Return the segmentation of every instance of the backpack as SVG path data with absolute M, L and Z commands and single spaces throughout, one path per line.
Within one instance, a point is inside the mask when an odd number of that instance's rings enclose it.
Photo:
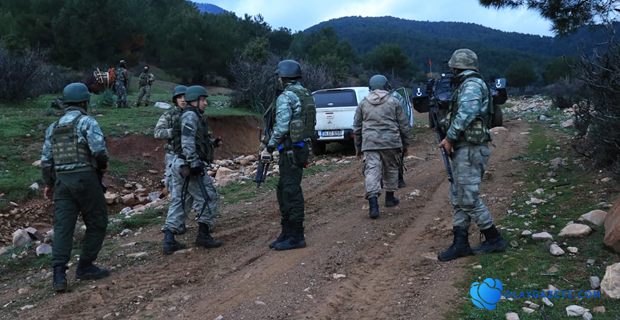
M 501 107 L 501 105 L 493 103 L 493 99 L 491 91 L 488 84 L 484 81 L 488 94 L 488 104 L 487 108 L 488 116 L 486 123 L 487 128 L 490 129 L 496 127 L 503 126 L 503 113 Z M 470 79 L 477 78 L 483 80 L 477 75 L 472 75 L 467 78 L 462 82 L 461 86 Z
M 316 109 L 314 99 L 311 93 L 306 88 L 296 88 L 292 86 L 286 89 L 294 93 L 299 98 L 301 106 L 301 110 L 297 116 L 293 115 L 289 125 L 289 134 L 290 138 L 293 143 L 314 139 L 316 134 L 315 130 L 316 122 Z

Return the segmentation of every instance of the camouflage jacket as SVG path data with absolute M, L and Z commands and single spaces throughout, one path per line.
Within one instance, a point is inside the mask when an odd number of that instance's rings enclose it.
M 181 115 L 181 140 L 182 154 L 185 158 L 186 162 L 190 164 L 191 167 L 195 167 L 199 165 L 199 162 L 212 162 L 214 146 L 208 127 L 207 119 L 202 114 L 197 107 L 188 106 L 186 106 Z
M 154 130 L 154 137 L 157 139 L 166 139 L 165 151 L 170 154 L 177 154 L 181 149 L 181 140 L 180 131 L 181 125 L 180 121 L 182 110 L 179 106 L 174 106 L 173 108 L 160 116 Z
M 115 79 L 116 83 L 120 83 L 124 85 L 125 86 L 127 86 L 129 78 L 127 69 L 122 67 L 117 67 L 115 71 Z
M 377 89 L 369 92 L 368 96 L 363 99 L 356 110 L 353 125 L 353 129 L 356 149 L 361 151 L 400 148 L 408 148 L 411 131 L 408 121 L 401 107 L 400 102 L 386 91 Z
M 99 163 L 105 162 L 107 166 L 108 155 L 104 135 L 97 122 L 93 117 L 88 116 L 82 108 L 74 107 L 68 107 L 65 114 L 56 122 L 52 123 L 47 129 L 45 135 L 45 140 L 42 148 L 41 165 L 43 172 L 44 181 L 49 186 L 53 185 L 53 176 L 56 171 L 69 171 L 90 166 L 97 165 L 94 163 L 76 163 L 68 165 L 55 165 L 53 151 L 53 136 L 54 130 L 57 125 L 65 125 L 70 123 L 80 116 L 84 115 L 77 121 L 76 126 L 77 140 L 78 144 L 86 144 L 91 153 L 90 156 Z
M 456 75 L 459 85 L 453 94 L 453 98 L 449 110 L 449 126 L 446 137 L 453 144 L 463 143 L 465 140 L 465 132 L 472 124 L 477 119 L 483 119 L 484 123 L 488 122 L 489 89 L 477 72 L 470 70 L 466 70 Z
M 413 121 L 412 110 L 410 104 L 398 91 L 394 90 L 395 91 L 391 91 L 391 95 L 397 99 L 400 103 L 401 108 L 402 108 L 406 118 L 410 127 L 413 127 Z
M 142 87 L 149 85 L 148 86 L 152 85 L 155 80 L 155 76 L 151 73 L 146 72 L 142 72 L 139 76 L 139 86 Z
M 300 116 L 301 110 L 301 102 L 297 95 L 291 91 L 291 87 L 304 88 L 298 81 L 293 81 L 287 85 L 282 93 L 277 98 L 275 108 L 275 121 L 271 135 L 267 146 L 274 148 L 283 143 L 288 138 L 291 119 Z

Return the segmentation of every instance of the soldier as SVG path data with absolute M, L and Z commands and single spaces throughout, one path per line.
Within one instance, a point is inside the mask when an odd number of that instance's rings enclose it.
M 164 148 L 166 153 L 165 156 L 165 163 L 164 184 L 168 191 L 172 191 L 172 172 L 171 167 L 175 157 L 181 153 L 180 117 L 182 112 L 186 105 L 185 94 L 187 87 L 182 85 L 178 85 L 173 89 L 172 101 L 173 105 L 172 109 L 164 113 L 159 119 L 154 130 L 154 137 L 157 139 L 165 139 L 167 142 Z
M 136 107 L 139 107 L 143 97 L 145 99 L 144 103 L 147 107 L 150 103 L 151 87 L 155 80 L 155 76 L 149 72 L 149 67 L 147 64 L 142 71 L 139 76 L 139 93 L 138 98 L 136 103 Z
M 203 114 L 207 104 L 207 90 L 201 86 L 192 86 L 186 89 L 185 98 L 187 104 L 181 115 L 181 153 L 176 156 L 171 169 L 173 178 L 172 195 L 167 217 L 164 227 L 163 254 L 169 254 L 184 247 L 174 239 L 174 234 L 181 234 L 185 228 L 186 213 L 183 209 L 182 198 L 188 193 L 194 199 L 195 207 L 200 208 L 196 218 L 199 228 L 195 244 L 207 248 L 214 248 L 222 246 L 222 242 L 213 238 L 211 234 L 217 212 L 219 196 L 213 184 L 213 180 L 207 173 L 207 165 L 213 161 L 214 148 L 221 146 L 221 138 L 212 139 L 208 127 L 206 118 Z
M 301 185 L 303 170 L 307 165 L 310 139 L 314 134 L 314 127 L 316 123 L 314 100 L 311 94 L 299 81 L 302 76 L 301 65 L 295 60 L 283 60 L 278 63 L 276 71 L 279 83 L 283 90 L 278 96 L 275 105 L 275 121 L 271 135 L 261 154 L 261 159 L 270 159 L 273 151 L 279 150 L 279 163 L 280 176 L 277 187 L 277 197 L 281 218 L 281 232 L 277 239 L 270 244 L 270 248 L 277 250 L 286 250 L 306 247 L 304 232 L 304 200 Z
M 454 238 L 452 246 L 437 256 L 440 261 L 447 261 L 473 254 L 480 254 L 505 251 L 507 244 L 494 225 L 489 210 L 479 198 L 479 187 L 490 156 L 490 150 L 487 143 L 491 141 L 491 136 L 489 130 L 490 112 L 492 105 L 489 89 L 478 72 L 478 56 L 470 49 L 457 49 L 452 55 L 448 63 L 459 86 L 453 94 L 445 125 L 448 129 L 446 136 L 439 145 L 451 154 L 454 182 L 451 186 L 451 202 L 453 206 L 453 232 Z M 468 240 L 468 231 L 472 218 L 485 237 L 485 241 L 477 248 L 471 249 Z
M 54 234 L 52 256 L 53 280 L 53 290 L 60 292 L 67 290 L 66 269 L 71 256 L 73 235 L 78 214 L 81 213 L 86 227 L 86 231 L 76 272 L 76 279 L 99 279 L 109 275 L 109 271 L 93 265 L 101 248 L 105 235 L 108 221 L 107 210 L 101 178 L 108 165 L 108 156 L 104 136 L 96 120 L 87 115 L 86 111 L 90 97 L 87 87 L 82 83 L 71 83 L 63 89 L 63 102 L 66 107 L 66 113 L 57 121 L 51 124 L 46 131 L 41 160 L 43 178 L 45 185 L 44 193 L 45 197 L 54 201 Z
M 117 108 L 128 108 L 127 99 L 127 91 L 129 76 L 126 68 L 126 64 L 125 60 L 120 60 L 119 64 L 115 71 L 115 80 L 114 89 L 117 96 Z
M 379 217 L 378 197 L 381 190 L 381 180 L 385 185 L 386 194 L 385 207 L 393 207 L 399 204 L 399 199 L 395 197 L 394 193 L 398 186 L 398 167 L 402 155 L 406 155 L 410 135 L 410 131 L 407 119 L 399 101 L 389 93 L 389 84 L 387 78 L 382 75 L 374 75 L 369 82 L 370 93 L 362 101 L 356 110 L 354 118 L 353 129 L 355 140 L 356 154 L 359 159 L 363 153 L 365 162 L 364 169 L 366 193 L 366 198 L 369 202 L 369 217 L 375 219 Z
M 407 122 L 411 130 L 413 128 L 413 124 L 411 115 L 412 111 L 411 110 L 410 103 L 398 92 L 395 90 L 391 91 L 391 95 L 397 99 L 400 103 L 401 108 L 402 108 L 406 118 L 407 118 L 408 122 Z M 407 186 L 404 180 L 404 159 L 405 155 L 402 152 L 398 166 L 398 189 L 405 187 Z M 388 90 L 392 90 L 388 82 Z M 387 81 L 387 79 L 384 80 Z

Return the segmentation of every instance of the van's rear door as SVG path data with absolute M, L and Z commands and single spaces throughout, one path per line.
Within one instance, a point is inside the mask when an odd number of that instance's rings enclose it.
M 357 95 L 354 89 L 331 89 L 318 91 L 313 94 L 316 107 L 316 115 L 317 121 L 315 129 L 320 140 L 336 140 L 343 139 L 345 130 L 351 130 L 354 116 L 358 103 Z

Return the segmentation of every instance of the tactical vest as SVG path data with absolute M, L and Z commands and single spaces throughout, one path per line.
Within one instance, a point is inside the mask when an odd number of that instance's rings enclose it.
M 198 116 L 199 119 L 195 137 L 196 151 L 200 159 L 209 163 L 212 163 L 214 159 L 214 148 L 208 128 L 206 117 L 203 117 L 201 113 L 199 113 L 197 108 L 188 106 L 183 111 L 183 113 L 188 112 L 195 112 Z M 179 129 L 180 131 L 181 123 L 178 124 Z
M 148 84 L 148 80 L 149 76 L 148 73 L 141 73 L 139 77 L 139 86 L 141 86 L 142 87 L 147 85 Z
M 167 140 L 167 143 L 165 147 L 167 152 L 178 155 L 182 154 L 181 135 L 182 135 L 181 130 L 181 118 L 182 110 L 175 106 L 173 110 L 170 111 L 170 128 L 172 129 L 171 138 Z
M 92 159 L 88 145 L 85 143 L 79 143 L 77 131 L 77 124 L 83 116 L 82 114 L 69 123 L 61 125 L 57 121 L 54 127 L 51 139 L 55 171 L 64 171 L 63 167 L 70 165 L 74 165 L 76 167 L 83 167 L 92 166 Z
M 300 100 L 301 108 L 298 112 L 292 111 L 292 116 L 289 125 L 289 134 L 290 138 L 293 143 L 309 140 L 315 138 L 316 112 L 315 102 L 311 93 L 306 88 L 298 88 L 294 86 L 289 86 L 286 90 L 293 92 L 298 98 Z
M 493 117 L 493 105 L 490 91 L 486 83 L 482 79 L 478 73 L 472 73 L 466 77 L 453 93 L 449 111 L 449 124 L 451 125 L 454 118 L 458 110 L 458 99 L 462 89 L 467 82 L 472 81 L 481 85 L 484 92 L 486 89 L 487 95 L 487 112 L 479 114 L 470 124 L 466 129 L 465 127 L 464 137 L 466 141 L 472 144 L 480 144 L 492 141 L 489 129 L 491 128 L 491 120 Z

